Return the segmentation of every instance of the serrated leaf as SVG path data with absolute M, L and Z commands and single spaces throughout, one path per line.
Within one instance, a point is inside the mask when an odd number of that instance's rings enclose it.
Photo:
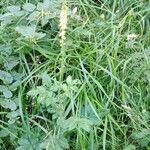
M 45 73 L 41 74 L 42 84 L 42 85 L 50 87 L 52 85 L 52 81 L 50 76 L 48 74 Z
M 47 16 L 43 16 L 41 19 L 41 22 L 42 26 L 46 25 L 51 17 L 49 16 L 51 15 L 45 15 Z
M 7 8 L 10 12 L 15 13 L 13 12 L 17 12 L 21 10 L 20 6 L 12 5 L 13 6 L 8 6 Z
M 30 3 L 26 3 L 23 5 L 23 9 L 29 12 L 31 12 L 35 10 L 36 6 L 34 4 Z
M 3 82 L 4 84 L 8 84 L 12 83 L 13 79 L 13 78 L 10 73 L 9 73 L 5 71 L 0 70 L 0 78 Z
M 9 86 L 9 89 L 12 91 L 14 91 L 20 86 L 21 82 L 22 81 L 17 81 L 15 82 Z
M 32 89 L 26 94 L 33 97 L 35 97 L 41 92 L 43 92 L 43 89 L 45 91 L 44 87 L 39 87 L 41 86 L 37 87 L 36 89 Z
M 9 112 L 6 116 L 8 118 L 13 119 L 17 117 L 18 116 L 18 112 L 16 111 L 11 111 L 13 112 Z
M 13 6 L 8 6 L 7 8 L 10 13 L 15 16 L 19 17 L 23 15 L 24 15 L 24 11 L 21 11 L 21 10 L 20 6 L 11 5 Z
M 11 70 L 17 65 L 18 65 L 19 62 L 18 61 L 16 57 L 9 57 L 5 63 L 4 64 L 5 69 L 7 70 Z
M 21 34 L 27 38 L 32 38 L 35 32 L 36 28 L 36 26 L 19 26 L 15 28 L 16 31 Z
M 133 145 L 131 144 L 127 146 L 124 150 L 136 150 L 136 147 Z
M 38 33 L 34 33 L 34 38 L 38 40 L 46 36 L 46 34 L 44 33 L 40 32 Z
M 39 11 L 43 10 L 43 6 L 44 8 L 43 3 L 39 2 L 37 5 L 37 10 L 39 10 Z
M 148 146 L 148 145 L 150 141 L 150 130 L 145 128 L 142 129 L 142 130 L 138 132 L 135 132 L 132 134 L 132 138 L 136 140 L 139 144 L 141 147 L 145 147 Z
M 0 16 L 1 26 L 4 26 L 11 23 L 12 21 L 12 14 L 10 13 L 6 13 Z
M 43 38 L 45 35 L 46 37 L 46 34 L 41 32 L 37 33 L 39 32 L 35 32 L 36 30 L 36 26 L 34 25 L 30 26 L 22 26 L 16 27 L 16 29 L 15 30 L 19 33 L 23 35 L 24 37 L 32 39 L 36 39 L 37 40 Z
M 12 71 L 11 74 L 15 82 L 16 81 L 21 81 L 23 79 L 24 75 L 23 73 L 19 73 L 15 71 Z
M 1 85 L 0 86 L 0 92 L 2 92 L 5 98 L 11 98 L 13 95 L 11 91 L 9 90 L 7 86 Z
M 4 45 L 6 44 L 0 46 L 0 51 L 1 55 L 8 56 L 10 56 L 12 53 L 12 48 L 8 45 Z
M 71 131 L 71 130 L 78 129 L 76 128 L 82 129 L 88 132 L 91 130 L 91 127 L 93 124 L 91 121 L 85 118 L 74 117 L 70 117 L 70 118 L 66 120 L 63 122 L 63 127 L 62 125 L 63 128 Z
M 18 140 L 19 145 L 24 145 L 29 144 L 31 143 L 27 140 L 28 139 L 22 138 Z
M 70 76 L 68 76 L 66 80 L 67 84 L 70 85 L 72 84 L 72 77 Z
M 27 19 L 28 20 L 31 22 L 37 20 L 38 20 L 39 16 L 40 16 L 40 12 L 38 11 L 33 11 L 35 12 L 31 13 Z
M 1 106 L 7 109 L 9 109 L 13 111 L 17 109 L 17 106 L 15 102 L 11 100 L 4 100 L 0 102 Z
M 0 19 L 1 21 L 6 19 L 7 18 L 11 17 L 11 13 L 5 13 L 1 15 L 0 14 Z
M 3 94 L 5 98 L 11 98 L 13 95 L 11 91 L 9 90 L 5 91 L 4 90 Z
M 44 0 L 43 3 L 44 8 L 45 10 L 49 10 L 51 6 L 51 1 L 49 0 Z
M 9 132 L 5 130 L 1 130 L 0 133 L 0 138 L 5 137 L 9 135 Z
M 40 144 L 40 147 L 43 149 L 58 150 L 62 150 L 69 149 L 69 145 L 67 139 L 61 135 L 57 136 L 56 134 L 56 136 L 50 135 L 45 141 Z
M 88 132 L 90 132 L 91 128 L 91 127 L 93 124 L 91 121 L 85 118 L 81 118 L 78 122 L 78 127 Z

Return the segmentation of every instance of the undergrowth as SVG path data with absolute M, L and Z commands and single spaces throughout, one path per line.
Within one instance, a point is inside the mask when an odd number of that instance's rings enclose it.
M 149 0 L 57 0 L 46 0 L 42 1 L 38 0 L 2 0 L 0 3 L 0 149 L 5 150 L 106 150 L 150 150 L 150 84 L 150 19 Z

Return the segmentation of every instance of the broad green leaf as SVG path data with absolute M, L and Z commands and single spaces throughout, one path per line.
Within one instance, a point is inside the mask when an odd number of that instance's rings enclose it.
M 3 129 L 3 130 L 0 131 L 0 138 L 3 137 L 5 137 L 9 135 L 9 132 L 8 131 Z
M 52 81 L 50 76 L 48 74 L 45 73 L 41 74 L 42 84 L 42 85 L 50 87 L 52 85 Z
M 72 77 L 70 76 L 68 76 L 66 80 L 67 84 L 70 85 L 72 84 Z
M 15 28 L 16 31 L 21 34 L 27 38 L 33 38 L 33 36 L 35 32 L 36 28 L 36 26 L 19 26 Z
M 4 64 L 5 69 L 8 70 L 12 70 L 17 64 L 18 66 L 19 61 L 18 63 L 18 58 L 14 57 L 8 57 L 8 58 Z
M 3 99 L 5 100 L 0 101 L 1 106 L 7 109 L 11 109 L 13 111 L 17 109 L 17 106 L 15 102 L 11 100 Z
M 34 97 L 35 97 L 39 94 L 42 94 L 40 93 L 44 94 L 46 90 L 45 89 L 43 86 L 39 86 L 35 89 L 33 89 L 28 92 L 27 95 Z
M 34 4 L 30 3 L 26 3 L 23 5 L 23 9 L 29 12 L 31 12 L 35 10 L 36 6 Z
M 21 85 L 21 81 L 17 80 L 17 81 L 13 83 L 9 86 L 9 90 L 14 91 Z
M 12 93 L 11 92 L 8 88 L 8 87 L 4 85 L 0 85 L 0 92 L 2 92 L 5 98 L 11 98 L 12 97 Z
M 46 149 L 50 150 L 48 149 L 53 150 L 64 150 L 69 149 L 69 146 L 68 141 L 64 136 L 60 135 L 57 135 L 53 136 L 55 135 L 50 135 L 45 141 L 40 144 L 40 146 L 42 149 Z
M 17 12 L 21 10 L 20 6 L 12 5 L 13 6 L 8 6 L 7 8 L 10 12 L 15 13 L 13 12 Z
M 93 124 L 91 121 L 85 118 L 82 118 L 78 120 L 78 127 L 88 132 L 90 132 L 91 128 L 91 127 Z
M 26 138 L 22 138 L 18 140 L 19 145 L 23 145 L 30 144 L 30 143 Z
M 131 144 L 127 146 L 124 150 L 136 150 L 136 147 L 133 145 Z
M 37 150 L 44 150 L 42 149 L 41 148 L 39 143 L 39 139 L 35 136 L 33 134 L 32 136 L 29 132 L 27 136 L 26 134 L 24 135 L 23 133 L 22 137 L 18 140 L 18 144 L 21 146 L 18 146 L 16 150 L 34 150 L 32 149 Z
M 45 35 L 46 37 L 46 34 L 41 32 L 37 33 L 39 32 L 35 32 L 36 30 L 36 26 L 34 25 L 30 26 L 22 26 L 16 27 L 16 29 L 15 30 L 19 33 L 23 35 L 24 37 L 32 39 L 36 39 L 37 40 L 43 38 Z
M 87 105 L 81 109 L 81 117 L 85 117 L 91 121 L 92 123 L 96 125 L 99 124 L 99 120 L 97 116 L 95 114 L 93 110 L 90 105 Z M 100 118 L 102 117 L 104 116 L 100 116 Z M 95 110 L 96 112 L 96 109 Z
M 10 13 L 15 16 L 19 17 L 23 15 L 24 15 L 24 11 L 21 11 L 21 10 L 20 6 L 11 5 L 13 6 L 8 6 L 7 8 Z
M 19 73 L 15 71 L 12 71 L 11 74 L 15 82 L 16 81 L 21 81 L 23 79 L 24 75 L 23 73 Z
M 44 8 L 45 10 L 49 10 L 51 6 L 51 0 L 44 0 L 43 3 Z
M 9 90 L 7 90 L 3 92 L 4 97 L 7 98 L 11 98 L 13 95 L 11 91 Z
M 132 134 L 132 138 L 137 141 L 140 145 L 141 147 L 145 147 L 148 146 L 148 145 L 150 141 L 150 130 L 145 128 L 142 129 L 142 130 L 138 132 L 135 132 Z
M 38 33 L 34 33 L 34 38 L 38 40 L 46 36 L 46 34 L 44 33 L 40 32 Z
M 1 26 L 3 26 L 11 23 L 13 19 L 12 18 L 12 14 L 10 13 L 6 13 L 0 16 L 0 21 L 2 21 L 1 24 Z
M 0 45 L 0 51 L 1 55 L 8 56 L 10 56 L 12 54 L 12 50 L 11 46 L 7 45 L 3 44 L 5 45 Z
M 69 131 L 79 128 L 77 129 L 82 129 L 88 132 L 91 130 L 91 127 L 93 124 L 91 121 L 85 118 L 73 117 L 68 118 L 70 119 L 65 120 L 62 126 L 63 128 L 69 130 Z
M 45 9 L 42 7 L 44 7 L 43 3 L 39 2 L 37 5 L 37 10 L 41 11 Z
M 31 13 L 27 19 L 28 20 L 31 22 L 33 21 L 37 21 L 39 19 L 40 13 L 39 11 L 35 11 Z
M 41 18 L 41 22 L 42 26 L 46 25 L 51 18 L 49 13 L 48 15 L 46 15 Z
M 6 116 L 8 118 L 12 120 L 16 120 L 14 119 L 19 115 L 18 111 L 11 111 L 13 112 L 9 112 Z
M 10 73 L 9 73 L 5 71 L 0 70 L 0 78 L 3 82 L 4 84 L 8 84 L 12 83 L 13 79 L 13 78 Z

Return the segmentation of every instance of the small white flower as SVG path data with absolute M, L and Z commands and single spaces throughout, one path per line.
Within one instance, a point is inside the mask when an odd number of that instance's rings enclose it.
M 101 14 L 100 17 L 101 19 L 105 19 L 105 15 L 103 14 Z
M 144 109 L 143 108 L 142 113 L 146 113 L 146 109 Z
M 133 40 L 137 39 L 138 35 L 134 33 L 130 34 L 128 34 L 127 37 L 127 41 L 135 41 Z
M 120 105 L 127 110 L 131 110 L 131 107 L 130 107 L 126 105 Z
M 73 8 L 72 13 L 74 16 L 77 12 L 77 8 L 78 9 L 76 6 L 75 8 Z

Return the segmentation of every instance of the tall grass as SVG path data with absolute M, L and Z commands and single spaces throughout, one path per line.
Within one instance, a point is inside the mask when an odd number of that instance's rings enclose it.
M 67 149 L 74 150 L 150 150 L 150 111 L 149 107 L 150 103 L 150 88 L 149 84 L 150 80 L 150 62 L 150 49 L 149 8 L 150 2 L 146 0 L 94 0 L 66 0 L 64 4 L 58 1 L 58 9 L 56 9 L 57 16 L 51 19 L 43 27 L 41 24 L 37 25 L 37 31 L 41 33 L 46 33 L 46 36 L 34 42 L 23 39 L 18 39 L 19 35 L 14 29 L 21 24 L 27 23 L 21 21 L 25 18 L 20 18 L 0 29 L 0 45 L 11 45 L 13 52 L 13 56 L 17 57 L 19 63 L 13 70 L 24 75 L 17 89 L 14 93 L 16 99 L 10 98 L 9 100 L 15 101 L 19 116 L 10 118 L 7 116 L 14 110 L 1 104 L 4 99 L 3 90 L 0 89 L 1 94 L 0 103 L 0 145 L 2 150 L 10 149 L 24 150 L 28 149 L 32 150 L 36 149 L 59 150 Z M 43 94 L 43 102 L 38 101 L 38 96 L 41 91 L 35 96 L 34 91 L 37 87 L 41 86 L 47 89 L 44 82 L 46 77 L 47 84 L 51 77 L 52 85 L 60 90 L 54 89 L 57 91 L 55 97 L 66 102 L 65 107 L 61 115 L 57 113 L 57 105 L 55 109 L 57 115 L 53 116 L 54 112 L 43 106 L 43 104 L 46 100 L 45 94 Z M 1 14 L 7 12 L 6 7 L 12 5 L 22 5 L 25 1 L 6 0 L 2 3 Z M 69 97 L 61 97 L 62 91 L 58 88 L 67 83 L 70 93 Z M 60 23 L 61 19 L 61 9 L 65 11 L 63 14 L 68 13 L 67 19 L 67 23 L 64 28 Z M 26 2 L 37 4 L 37 1 L 30 0 Z M 9 119 L 15 119 L 13 123 L 9 123 Z M 5 68 L 1 62 L 1 71 Z M 41 78 L 42 73 L 49 76 L 45 76 Z M 61 112 L 59 104 L 58 113 Z M 80 84 L 72 84 L 80 81 Z M 57 3 L 52 0 L 52 4 Z M 72 92 L 72 88 L 77 89 Z M 1 54 L 2 59 L 5 57 Z M 0 81 L 2 85 L 4 81 Z M 47 99 L 51 101 L 51 97 Z M 5 85 L 9 88 L 10 85 Z

